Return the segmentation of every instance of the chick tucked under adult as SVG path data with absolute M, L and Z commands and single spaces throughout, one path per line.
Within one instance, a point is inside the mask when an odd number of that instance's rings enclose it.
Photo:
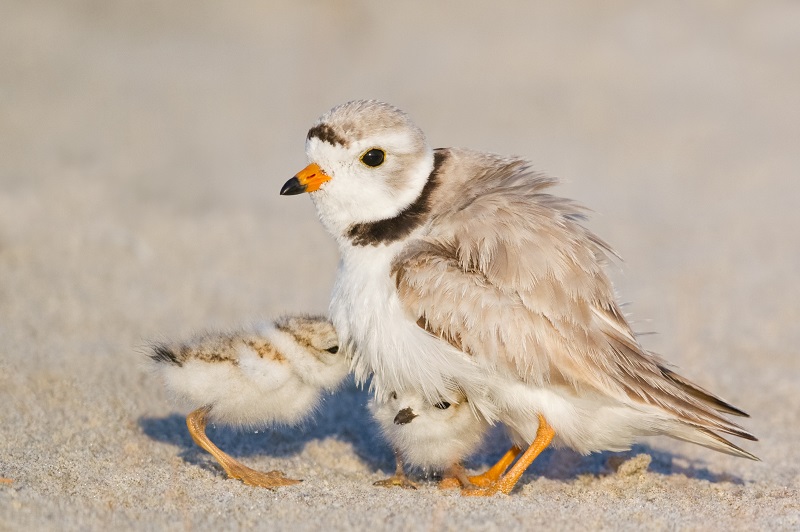
M 384 436 L 394 449 L 396 460 L 396 472 L 392 477 L 376 482 L 375 485 L 390 487 L 416 488 L 416 484 L 407 478 L 404 466 L 408 465 L 428 471 L 441 471 L 444 475 L 441 487 L 461 486 L 468 489 L 478 477 L 468 478 L 461 462 L 479 447 L 489 427 L 488 422 L 481 416 L 472 411 L 464 396 L 458 404 L 442 401 L 432 404 L 425 400 L 420 394 L 413 391 L 406 391 L 399 394 L 392 391 L 386 401 L 371 400 L 370 409 Z
M 585 453 L 604 450 L 624 450 L 639 437 L 662 434 L 753 460 L 754 455 L 721 437 L 720 432 L 755 441 L 751 434 L 723 416 L 747 414 L 668 368 L 660 357 L 643 349 L 617 304 L 611 283 L 603 268 L 612 249 L 583 225 L 585 210 L 573 202 L 549 193 L 556 180 L 534 172 L 526 160 L 461 149 L 431 149 L 422 132 L 402 110 L 378 101 L 353 101 L 330 110 L 309 130 L 305 147 L 310 164 L 283 186 L 282 195 L 310 192 L 321 221 L 340 246 L 341 262 L 329 309 L 345 355 L 350 358 L 358 381 L 370 381 L 379 401 L 410 389 L 432 404 L 466 397 L 476 414 L 507 425 L 515 444 L 505 459 L 510 462 L 524 449 L 511 469 L 477 494 L 509 493 L 534 458 L 552 442 Z

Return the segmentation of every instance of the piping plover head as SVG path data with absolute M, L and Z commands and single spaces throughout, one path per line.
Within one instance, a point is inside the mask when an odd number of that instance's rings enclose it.
M 229 475 L 253 485 L 272 487 L 296 482 L 282 476 L 279 472 L 261 473 L 248 468 L 219 450 L 204 434 L 208 420 L 230 425 L 254 427 L 277 423 L 294 424 L 305 418 L 318 406 L 324 392 L 334 390 L 349 372 L 348 362 L 339 351 L 339 343 L 335 329 L 327 318 L 308 316 L 285 316 L 276 320 L 232 333 L 204 334 L 186 342 L 164 343 L 153 346 L 150 356 L 155 370 L 162 378 L 169 392 L 195 410 L 186 418 L 190 433 L 197 444 L 214 455 Z
M 549 193 L 556 180 L 538 173 L 523 159 L 454 148 L 430 149 L 423 134 L 402 111 L 378 101 L 358 101 L 340 105 L 321 117 L 307 133 L 306 151 L 311 164 L 284 185 L 281 194 L 310 192 L 322 223 L 338 241 L 342 258 L 330 305 L 331 317 L 359 383 L 369 380 L 377 395 L 385 396 L 393 390 L 414 390 L 433 405 L 442 399 L 453 404 L 463 392 L 470 407 L 490 421 L 501 420 L 524 451 L 511 469 L 479 494 L 508 493 L 533 459 L 552 442 L 583 453 L 626 449 L 639 437 L 662 434 L 749 459 L 755 456 L 718 435 L 722 432 L 755 441 L 752 435 L 724 416 L 747 414 L 668 368 L 667 363 L 641 346 L 617 303 L 605 266 L 612 249 L 583 225 L 587 211 L 576 203 Z
M 432 404 L 416 391 L 391 392 L 385 401 L 371 400 L 370 409 L 384 436 L 394 450 L 397 460 L 397 474 L 387 481 L 382 481 L 380 485 L 405 485 L 403 464 L 429 472 L 443 472 L 447 476 L 452 476 L 465 483 L 461 462 L 479 447 L 489 427 L 488 422 L 468 405 L 466 397 L 462 397 L 460 403 L 452 403 L 442 400 Z
M 343 235 L 354 223 L 378 220 L 394 216 L 417 197 L 433 166 L 433 153 L 420 129 L 400 110 L 387 104 L 375 101 L 353 102 L 337 108 L 320 118 L 307 134 L 306 149 L 309 159 L 314 162 L 297 176 L 285 184 L 281 193 L 287 195 L 317 191 L 312 197 L 324 224 L 334 236 Z

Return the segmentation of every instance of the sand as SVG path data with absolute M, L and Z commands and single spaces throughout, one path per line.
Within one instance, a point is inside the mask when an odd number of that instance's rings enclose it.
M 800 149 L 800 6 L 795 2 L 552 3 L 518 2 L 475 8 L 459 2 L 56 2 L 11 0 L 0 5 L 0 405 L 0 478 L 0 522 L 0 530 L 255 529 L 796 529 L 800 527 L 800 356 L 800 311 L 797 273 L 800 269 Z M 255 468 L 280 469 L 304 483 L 273 492 L 230 481 L 189 439 L 181 409 L 144 365 L 147 342 L 238 325 L 284 312 L 324 312 L 337 265 L 337 248 L 319 224 L 308 197 L 279 197 L 281 184 L 305 165 L 304 134 L 316 117 L 337 103 L 360 97 L 383 98 L 409 111 L 435 146 L 463 146 L 529 157 L 539 169 L 564 180 L 557 192 L 578 199 L 596 211 L 590 225 L 626 259 L 611 273 L 638 331 L 658 331 L 643 340 L 689 376 L 752 414 L 744 423 L 761 441 L 742 444 L 764 461 L 755 463 L 663 438 L 649 439 L 629 452 L 579 456 L 563 450 L 546 451 L 511 495 L 476 501 L 425 483 L 417 492 L 372 487 L 393 469 L 392 457 L 364 410 L 367 394 L 350 383 L 302 427 L 241 432 L 219 427 L 208 432 L 220 446 Z M 468 465 L 479 470 L 503 453 L 504 438 L 499 432 Z

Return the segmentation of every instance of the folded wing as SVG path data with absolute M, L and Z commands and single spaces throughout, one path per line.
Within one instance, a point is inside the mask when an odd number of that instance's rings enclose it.
M 658 407 L 681 424 L 678 437 L 741 456 L 754 457 L 709 431 L 718 431 L 753 440 L 753 436 L 719 414 L 747 415 L 665 367 L 664 361 L 642 348 L 617 305 L 611 283 L 603 268 L 612 249 L 580 224 L 586 212 L 579 205 L 545 192 L 556 180 L 532 172 L 525 161 L 474 154 L 470 161 L 471 152 L 454 152 L 450 158 L 465 165 L 465 174 L 478 176 L 460 186 L 459 199 L 438 210 L 430 232 L 409 244 L 395 260 L 392 271 L 402 303 L 424 329 L 477 359 L 488 371 L 513 370 L 520 379 L 534 385 L 565 384 L 578 388 L 588 387 L 624 402 Z

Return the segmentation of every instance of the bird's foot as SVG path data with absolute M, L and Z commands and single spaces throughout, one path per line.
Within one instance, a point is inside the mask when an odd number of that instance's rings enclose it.
M 470 478 L 461 464 L 456 464 L 448 468 L 443 478 L 439 483 L 439 489 L 458 489 L 456 488 L 470 489 L 475 487 Z
M 268 472 L 261 472 L 250 468 L 240 463 L 233 464 L 229 462 L 223 465 L 223 468 L 230 478 L 240 480 L 245 484 L 252 486 L 272 489 L 283 486 L 293 485 L 302 482 L 302 480 L 288 478 L 283 472 L 275 470 Z
M 539 425 L 535 439 L 509 470 L 488 486 L 474 489 L 462 489 L 462 495 L 469 496 L 492 496 L 498 493 L 510 494 L 524 472 L 535 459 L 551 442 L 555 434 L 553 429 L 539 413 Z M 489 479 L 501 469 L 504 470 L 507 465 L 502 463 L 512 454 L 516 455 L 520 452 L 513 447 L 506 456 L 484 475 Z
M 398 487 L 405 489 L 418 489 L 418 484 L 412 481 L 404 474 L 396 474 L 386 479 L 377 481 L 373 483 L 373 485 L 387 488 Z
M 288 478 L 281 471 L 262 472 L 249 468 L 220 449 L 207 437 L 205 431 L 211 406 L 205 406 L 194 411 L 187 416 L 187 426 L 191 436 L 197 445 L 208 452 L 214 457 L 230 478 L 237 479 L 248 485 L 270 489 L 282 486 L 297 484 L 302 481 Z
M 469 477 L 470 482 L 475 486 L 484 488 L 492 485 L 498 479 L 492 478 L 485 473 L 483 474 Z
M 0 477 L 0 484 L 11 484 L 15 481 L 13 479 L 2 477 Z
M 454 477 L 444 477 L 438 484 L 438 488 L 443 490 L 456 489 L 464 487 L 459 479 Z
M 483 474 L 470 477 L 468 477 L 469 484 L 462 484 L 461 494 L 465 496 L 492 496 L 498 493 L 509 493 L 514 486 L 515 482 L 505 477 L 498 478 L 491 470 Z
M 487 488 L 496 483 L 521 452 L 520 447 L 513 446 L 491 468 L 482 474 L 469 477 L 470 482 L 475 486 Z
M 493 496 L 499 493 L 509 493 L 515 484 L 510 485 L 507 492 L 500 483 L 503 481 L 497 481 L 485 486 L 479 486 L 475 485 L 462 488 L 461 493 L 462 496 L 484 496 L 486 497 Z

